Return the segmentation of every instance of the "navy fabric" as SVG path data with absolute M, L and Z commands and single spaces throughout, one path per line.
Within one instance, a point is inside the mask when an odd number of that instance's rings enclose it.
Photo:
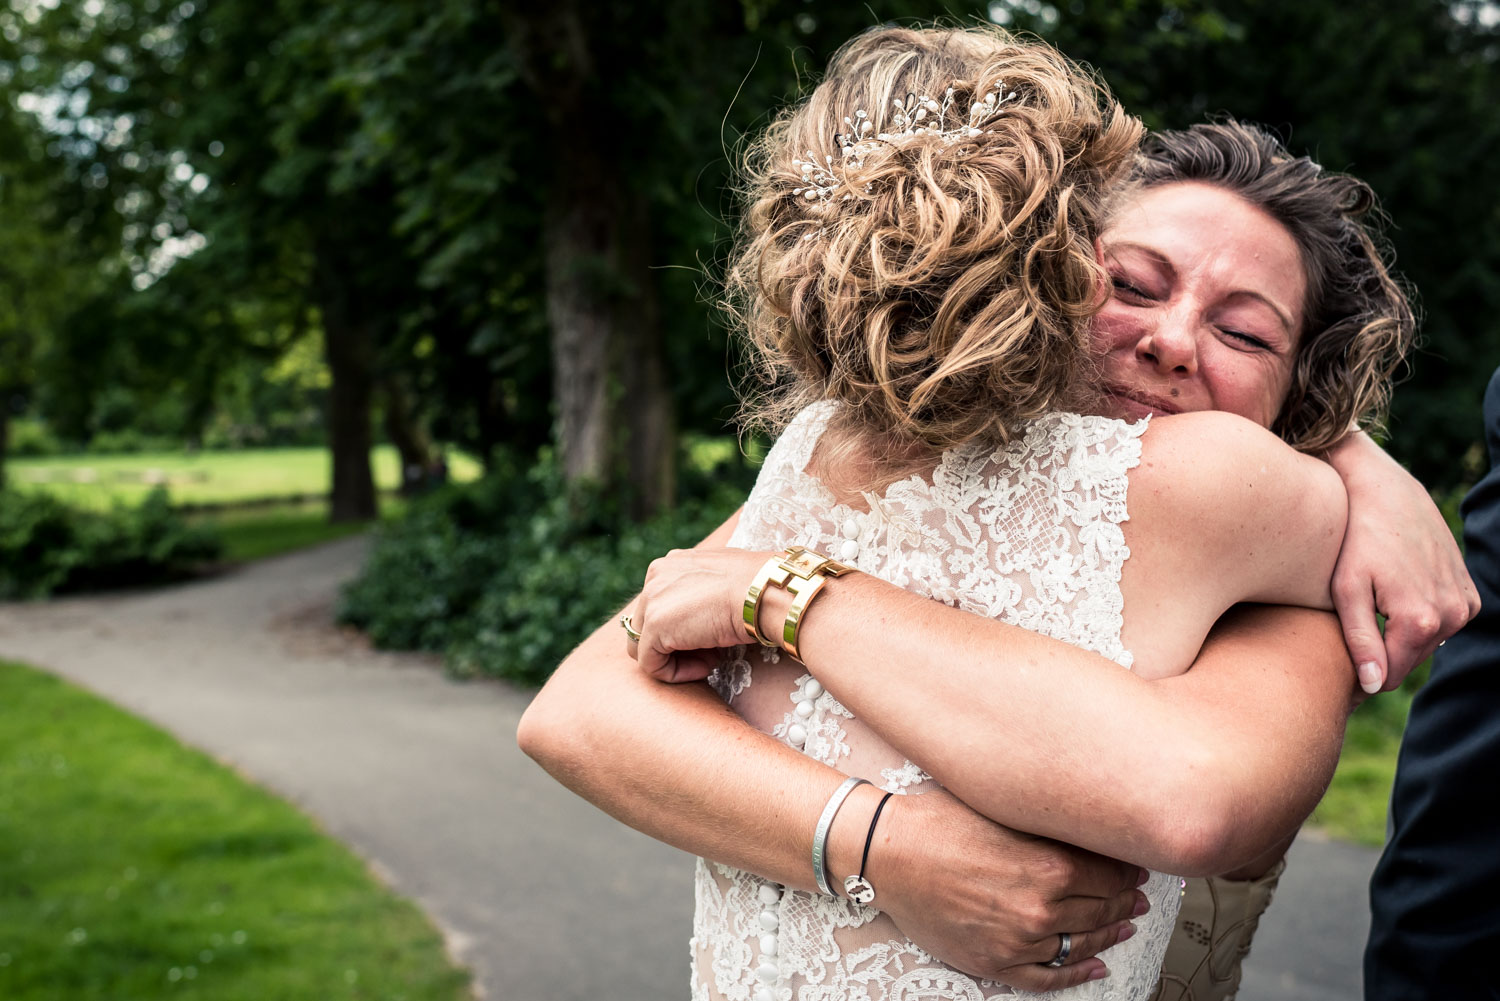
M 1415 698 L 1400 752 L 1391 805 L 1392 834 L 1371 882 L 1372 925 L 1365 957 L 1365 1001 L 1500 998 L 1500 373 L 1497 369 L 1485 394 L 1484 415 L 1491 470 L 1463 501 L 1466 562 L 1484 607 L 1477 617 L 1436 652 L 1430 679 Z

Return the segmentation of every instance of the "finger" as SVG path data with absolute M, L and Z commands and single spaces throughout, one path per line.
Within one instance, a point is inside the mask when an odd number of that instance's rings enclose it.
M 719 651 L 690 651 L 675 653 L 670 659 L 672 677 L 668 679 L 673 683 L 683 683 L 703 680 L 711 674 L 716 664 Z
M 1478 615 L 1482 608 L 1482 603 L 1476 587 L 1468 573 L 1464 572 L 1461 579 L 1461 586 L 1467 605 L 1467 613 L 1466 623 Z
M 651 637 L 643 637 L 644 642 L 640 648 L 638 660 L 641 669 L 651 677 L 665 683 L 676 683 L 683 679 L 678 677 L 679 665 L 676 657 L 658 650 L 649 641 Z
M 1129 921 L 1115 922 L 1101 928 L 1086 932 L 1074 932 L 1069 934 L 1069 953 L 1062 966 L 1076 965 L 1129 938 L 1135 934 L 1135 926 Z M 1044 966 L 1055 959 L 1061 948 L 1061 935 L 1051 935 L 1040 944 L 1038 954 L 1042 957 L 1037 961 Z
M 1136 932 L 1136 926 L 1128 921 L 1116 923 L 1094 931 L 1072 934 L 1068 959 L 1064 961 L 1064 966 L 1079 964 L 1096 955 L 1132 937 Z
M 1363 580 L 1355 584 L 1335 586 L 1333 596 L 1347 648 L 1355 664 L 1360 687 L 1367 693 L 1379 691 L 1387 675 L 1387 641 L 1381 635 L 1376 619 L 1375 595 L 1368 581 Z
M 1123 862 L 1070 846 L 1043 841 L 1036 846 L 1037 850 L 1051 849 L 1055 852 L 1059 850 L 1064 854 L 1050 856 L 1052 864 L 1050 868 L 1053 899 L 1062 900 L 1070 897 L 1093 898 L 1110 898 L 1141 885 L 1151 876 L 1148 871 L 1136 865 Z M 1042 871 L 1043 865 L 1033 865 L 1033 872 Z M 1050 857 L 1043 854 L 1042 861 L 1047 862 Z
M 1054 905 L 1056 920 L 1055 930 L 1076 929 L 1089 933 L 1109 927 L 1117 927 L 1119 923 L 1141 915 L 1149 910 L 1149 900 L 1142 891 L 1133 888 L 1107 897 L 1069 897 Z
M 1451 590 L 1445 600 L 1445 609 L 1442 616 L 1442 625 L 1437 639 L 1441 642 L 1445 641 L 1465 626 L 1474 615 L 1468 598 L 1460 589 Z
M 635 624 L 634 617 L 637 613 L 628 609 L 620 615 L 618 621 L 624 632 L 625 647 L 627 655 L 634 659 L 638 659 L 640 632 Z
M 641 630 L 641 640 L 637 645 L 635 656 L 640 669 L 649 676 L 657 680 L 669 683 L 675 681 L 675 665 L 670 653 L 661 649 L 652 630 Z
M 1100 979 L 1108 974 L 1107 965 L 1095 956 L 1076 963 L 1053 968 L 1037 964 L 1013 967 L 1001 971 L 994 979 L 1016 988 L 1036 992 L 1054 991 L 1076 986 L 1091 980 Z
M 1410 671 L 1432 654 L 1442 637 L 1442 620 L 1434 606 L 1424 605 L 1394 613 L 1387 619 L 1385 639 L 1390 668 L 1384 681 L 1385 689 L 1397 687 Z

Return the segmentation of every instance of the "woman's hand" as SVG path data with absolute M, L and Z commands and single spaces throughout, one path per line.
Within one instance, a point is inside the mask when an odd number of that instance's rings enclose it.
M 1409 672 L 1478 612 L 1480 600 L 1452 534 L 1426 489 L 1365 435 L 1356 433 L 1327 456 L 1345 482 L 1350 502 L 1347 528 L 1332 582 L 1332 592 L 1350 653 L 1356 665 L 1361 686 L 1368 693 L 1397 688 Z M 1387 618 L 1383 639 L 1376 620 L 1377 611 Z
M 772 554 L 725 548 L 674 550 L 650 564 L 639 598 L 628 612 L 633 628 L 640 633 L 639 643 L 627 639 L 627 650 L 638 660 L 641 670 L 658 680 L 675 683 L 702 680 L 720 659 L 714 651 L 748 642 L 741 613 L 746 594 L 758 570 Z
M 871 857 L 871 881 L 878 889 L 878 905 L 910 939 L 941 960 L 972 975 L 1031 991 L 1051 991 L 1103 977 L 1106 964 L 1093 956 L 1134 934 L 1130 919 L 1147 911 L 1146 896 L 1136 888 L 1148 877 L 1145 870 L 1074 847 L 1016 832 L 986 820 L 944 791 L 897 797 L 880 826 L 882 835 Z M 1063 931 L 1071 936 L 1070 960 L 1058 969 L 1043 965 L 1057 955 Z

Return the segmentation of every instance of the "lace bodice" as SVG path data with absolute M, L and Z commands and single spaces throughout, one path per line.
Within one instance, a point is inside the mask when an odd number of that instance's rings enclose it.
M 944 454 L 929 479 L 911 477 L 864 497 L 868 510 L 842 505 L 806 468 L 833 404 L 819 404 L 798 416 L 769 453 L 730 544 L 758 551 L 806 545 L 924 596 L 1063 640 L 1130 667 L 1132 655 L 1122 645 L 1121 567 L 1128 554 L 1120 525 L 1126 518 L 1126 473 L 1138 462 L 1144 425 L 1073 414 L 1049 414 L 1005 449 L 961 448 Z M 699 860 L 692 950 L 693 1001 L 975 1001 L 1013 993 L 946 967 L 902 935 L 891 920 L 872 907 L 780 886 L 738 869 Z M 905 759 L 833 698 L 798 662 L 775 651 L 740 647 L 710 679 L 721 696 L 751 723 L 821 762 L 899 794 L 919 794 L 936 784 L 917 764 Z M 1112 974 L 1107 979 L 1043 996 L 1073 999 L 1144 999 L 1155 983 L 1179 904 L 1179 880 L 1155 872 L 1144 888 L 1153 904 L 1134 937 L 1103 954 Z

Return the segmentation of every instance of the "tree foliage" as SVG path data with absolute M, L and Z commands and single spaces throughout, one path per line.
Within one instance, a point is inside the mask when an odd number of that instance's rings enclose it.
M 366 514 L 373 502 L 365 453 L 377 426 L 416 463 L 435 437 L 487 455 L 502 446 L 526 454 L 556 437 L 563 467 L 635 493 L 638 514 L 669 500 L 676 429 L 720 431 L 732 410 L 733 349 L 708 300 L 735 221 L 731 178 L 742 141 L 806 88 L 837 44 L 879 20 L 992 18 L 1038 33 L 1101 70 L 1122 100 L 1154 126 L 1181 126 L 1224 111 L 1280 129 L 1293 149 L 1367 178 L 1383 196 L 1399 266 L 1420 290 L 1426 345 L 1397 400 L 1390 447 L 1429 481 L 1450 485 L 1466 475 L 1459 460 L 1478 437 L 1477 404 L 1487 371 L 1500 361 L 1500 219 L 1492 197 L 1497 147 L 1496 27 L 1490 3 L 1397 0 L 1374 9 L 1319 0 L 1005 0 L 971 6 L 900 2 L 837 6 L 793 0 L 586 5 L 574 0 L 338 0 L 89 0 L 61 4 L 13 0 L 0 8 L 0 395 L 43 415 L 70 438 L 130 423 L 196 437 L 295 345 L 322 344 L 332 380 L 317 396 L 326 408 L 342 514 Z

